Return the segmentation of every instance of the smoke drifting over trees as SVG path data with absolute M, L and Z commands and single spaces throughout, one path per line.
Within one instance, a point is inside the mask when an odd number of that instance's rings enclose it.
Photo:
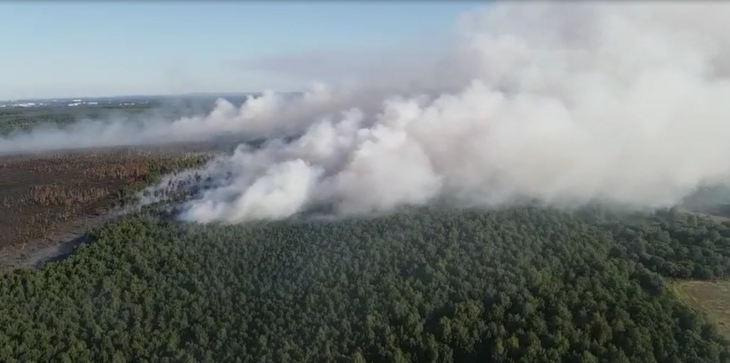
M 423 205 L 440 198 L 463 204 L 493 206 L 521 200 L 537 200 L 549 204 L 572 205 L 598 201 L 653 207 L 672 205 L 703 184 L 726 184 L 730 173 L 730 77 L 730 7 L 724 4 L 678 4 L 498 3 L 462 18 L 452 54 L 401 71 L 391 80 L 386 74 L 367 74 L 368 81 L 346 87 L 318 86 L 302 97 L 288 100 L 270 92 L 237 108 L 222 100 L 208 116 L 132 127 L 111 124 L 99 126 L 80 124 L 68 130 L 40 130 L 0 140 L 0 153 L 41 147 L 88 146 L 109 143 L 153 143 L 204 139 L 229 132 L 270 137 L 262 148 L 239 147 L 233 154 L 221 157 L 202 171 L 209 188 L 184 206 L 182 218 L 193 221 L 235 223 L 247 220 L 287 218 L 307 208 L 325 204 L 344 214 L 387 210 L 400 205 Z M 289 143 L 275 137 L 299 132 L 303 136 Z

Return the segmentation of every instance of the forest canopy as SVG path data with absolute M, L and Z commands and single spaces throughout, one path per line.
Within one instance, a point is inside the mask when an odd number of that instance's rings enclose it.
M 91 232 L 94 243 L 81 247 L 67 259 L 33 270 L 19 270 L 0 278 L 0 361 L 15 362 L 309 362 L 728 362 L 730 354 L 727 343 L 706 318 L 680 302 L 667 287 L 667 278 L 720 279 L 730 275 L 730 228 L 706 218 L 669 210 L 651 215 L 625 215 L 594 209 L 571 213 L 548 208 L 518 207 L 491 211 L 418 209 L 378 217 L 332 221 L 304 220 L 227 226 L 178 224 L 146 212 L 128 216 Z

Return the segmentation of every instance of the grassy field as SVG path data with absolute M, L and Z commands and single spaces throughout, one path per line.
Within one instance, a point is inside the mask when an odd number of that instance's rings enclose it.
M 709 319 L 717 325 L 719 331 L 730 340 L 730 281 L 719 281 L 715 282 L 707 281 L 678 281 L 672 283 L 673 288 L 681 300 L 685 303 L 701 311 L 707 315 Z

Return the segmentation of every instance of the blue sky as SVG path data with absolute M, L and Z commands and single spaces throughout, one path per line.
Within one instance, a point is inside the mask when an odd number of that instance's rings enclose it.
M 2 51 L 0 59 L 0 99 L 203 92 L 245 92 L 266 89 L 301 89 L 308 82 L 302 76 L 288 75 L 285 69 L 278 73 L 268 65 L 286 66 L 286 59 L 324 59 L 333 54 L 401 47 L 426 42 L 436 48 L 454 28 L 458 15 L 481 5 L 476 2 L 399 2 L 376 1 L 367 2 L 325 1 L 309 3 L 303 1 L 239 2 L 194 1 L 124 2 L 0 2 L 0 28 Z

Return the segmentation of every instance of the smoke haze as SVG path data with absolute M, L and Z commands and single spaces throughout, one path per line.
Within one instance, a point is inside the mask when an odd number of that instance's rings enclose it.
M 730 141 L 730 6 L 720 3 L 620 4 L 546 3 L 498 3 L 461 18 L 454 47 L 442 57 L 364 75 L 359 82 L 347 85 L 317 86 L 304 96 L 287 100 L 271 92 L 238 108 L 222 100 L 210 115 L 127 129 L 110 130 L 82 123 L 69 130 L 38 130 L 0 140 L 0 152 L 51 145 L 77 145 L 89 135 L 95 136 L 82 145 L 127 142 L 134 143 L 191 140 L 229 132 L 262 135 L 271 138 L 262 148 L 238 147 L 234 153 L 219 157 L 200 172 L 207 181 L 204 190 L 182 207 L 182 220 L 233 223 L 250 220 L 287 218 L 310 208 L 326 205 L 342 215 L 384 211 L 403 205 L 421 205 L 444 199 L 464 205 L 496 206 L 527 199 L 561 206 L 600 201 L 648 207 L 670 206 L 704 184 L 726 184 L 730 179 Z M 302 136 L 290 142 L 275 137 L 294 133 Z

